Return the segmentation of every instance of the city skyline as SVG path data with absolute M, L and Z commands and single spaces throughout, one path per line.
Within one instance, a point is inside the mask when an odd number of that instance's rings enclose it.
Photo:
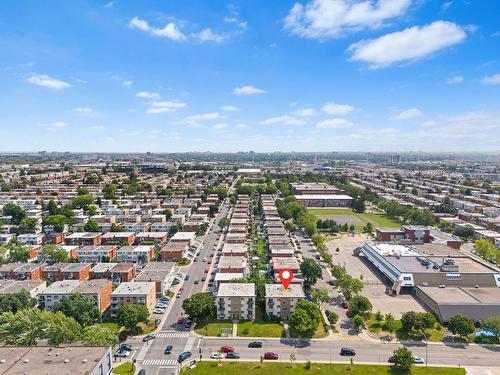
M 0 132 L 2 151 L 149 152 L 326 151 L 404 151 L 445 152 L 498 151 L 500 135 L 500 61 L 498 57 L 500 34 L 497 21 L 500 5 L 492 2 L 394 0 L 390 1 L 306 0 L 271 3 L 231 1 L 213 4 L 199 1 L 172 2 L 152 1 L 139 3 L 116 0 L 63 2 L 9 1 L 2 3 L 0 17 L 1 75 L 0 107 L 4 120 Z

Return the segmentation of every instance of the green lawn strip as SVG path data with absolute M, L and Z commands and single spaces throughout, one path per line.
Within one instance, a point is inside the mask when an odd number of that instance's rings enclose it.
M 290 327 L 289 329 L 290 335 L 290 337 L 295 338 L 322 338 L 327 336 L 328 334 L 327 329 L 326 331 L 323 323 L 324 322 L 320 323 L 317 329 L 314 333 L 315 334 L 304 335 L 302 336 L 297 333 L 294 329 Z
M 129 375 L 133 375 L 135 372 L 135 365 L 132 363 L 124 363 L 114 368 L 112 372 L 114 373 L 112 374 Z
M 285 332 L 284 327 L 282 324 L 274 322 L 266 322 L 250 321 L 240 321 L 238 324 L 238 337 L 285 337 Z
M 327 215 L 353 215 L 354 213 L 351 209 L 343 208 L 308 208 L 307 210 L 311 213 L 318 216 Z
M 114 333 L 118 333 L 120 331 L 121 327 L 118 323 L 110 322 L 103 322 L 102 324 L 101 322 L 101 326 L 106 327 L 113 331 Z
M 226 329 L 230 328 L 231 335 L 233 325 L 231 321 L 201 321 L 196 323 L 195 330 L 196 333 L 205 336 L 221 336 L 221 329 L 225 328 Z
M 395 320 L 396 335 L 398 339 L 403 340 L 408 340 L 425 341 L 425 335 L 409 334 L 402 330 L 401 321 L 399 320 Z M 376 334 L 382 334 L 393 335 L 395 334 L 384 331 L 384 321 L 378 322 L 375 318 L 375 314 L 372 314 L 368 321 L 366 322 L 366 326 L 369 331 Z M 436 328 L 427 330 L 425 332 L 427 336 L 429 341 L 438 342 L 442 341 L 446 330 L 437 324 L 436 323 Z
M 311 363 L 309 369 L 306 363 L 276 363 L 267 362 L 263 363 L 251 362 L 234 362 L 225 361 L 221 363 L 213 362 L 204 361 L 197 363 L 193 370 L 187 367 L 182 370 L 182 374 L 197 375 L 236 375 L 250 373 L 253 375 L 267 375 L 279 373 L 281 375 L 299 375 L 303 374 L 328 375 L 342 375 L 346 374 L 357 375 L 402 375 L 406 374 L 417 375 L 465 375 L 465 369 L 461 368 L 433 367 L 413 367 L 410 373 L 397 371 L 390 366 L 382 365 L 360 365 Z M 288 358 L 283 358 L 283 360 L 288 360 Z
M 366 222 L 371 221 L 376 227 L 387 228 L 398 228 L 402 225 L 398 221 L 391 218 L 387 214 L 369 213 L 363 213 L 361 214 L 355 214 L 357 217 Z

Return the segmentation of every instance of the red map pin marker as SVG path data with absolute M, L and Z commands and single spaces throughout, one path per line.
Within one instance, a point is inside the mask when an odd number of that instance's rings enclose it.
M 287 290 L 293 278 L 293 272 L 289 269 L 284 269 L 280 271 L 279 276 L 281 282 L 284 288 L 284 290 Z

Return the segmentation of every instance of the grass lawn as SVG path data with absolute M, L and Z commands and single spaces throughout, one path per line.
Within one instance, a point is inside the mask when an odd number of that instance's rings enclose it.
M 114 373 L 112 374 L 130 375 L 133 375 L 135 372 L 135 365 L 132 363 L 124 363 L 114 368 L 112 372 Z
M 187 367 L 182 370 L 182 374 L 197 375 L 236 375 L 250 373 L 253 375 L 267 375 L 277 373 L 281 375 L 300 375 L 304 374 L 327 375 L 342 375 L 347 373 L 353 375 L 401 375 L 409 373 L 396 371 L 391 366 L 377 365 L 359 365 L 311 363 L 310 369 L 307 369 L 305 363 L 296 363 L 292 365 L 289 363 L 280 363 L 232 362 L 226 362 L 220 363 L 203 361 L 198 363 L 195 368 L 191 369 Z M 414 367 L 410 374 L 415 375 L 465 375 L 465 369 L 461 368 L 428 367 Z
M 229 328 L 232 334 L 232 325 L 233 325 L 231 321 L 202 321 L 196 323 L 195 330 L 196 333 L 205 336 L 220 336 L 221 328 Z
M 118 323 L 110 322 L 105 322 L 100 324 L 101 326 L 106 327 L 113 331 L 114 333 L 118 333 L 121 328 L 121 327 Z
M 150 321 L 146 324 L 142 323 L 137 324 L 138 329 L 134 332 L 129 331 L 125 329 L 123 333 L 129 336 L 135 336 L 144 335 L 148 334 L 152 332 L 157 328 L 155 322 L 155 320 L 148 320 Z
M 385 321 L 377 322 L 375 318 L 375 314 L 372 314 L 366 325 L 369 331 L 376 334 L 383 333 L 387 333 L 387 335 L 394 335 L 383 330 L 384 322 Z M 436 328 L 425 331 L 429 340 L 429 341 L 438 342 L 443 340 L 445 329 L 440 326 L 436 323 Z M 398 339 L 407 340 L 425 340 L 424 336 L 409 335 L 402 330 L 400 320 L 395 320 L 396 335 Z
M 239 337 L 284 337 L 285 333 L 283 325 L 279 323 L 269 322 L 242 321 L 241 321 L 238 324 L 238 331 L 237 333 Z
M 383 228 L 387 228 L 396 227 L 398 228 L 402 225 L 397 221 L 393 219 L 392 219 L 385 214 L 371 213 L 365 213 L 361 214 L 355 214 L 363 220 L 367 221 L 367 219 L 371 221 L 376 223 L 379 227 Z
M 313 335 L 307 335 L 302 337 L 305 338 L 322 338 L 327 336 L 329 334 L 328 333 L 325 329 L 323 324 L 321 322 L 316 331 Z M 301 337 L 294 329 L 290 328 L 289 327 L 290 336 L 293 338 L 299 338 Z
M 345 208 L 308 208 L 307 210 L 311 213 L 318 216 L 327 215 L 354 215 L 354 213 L 351 209 Z

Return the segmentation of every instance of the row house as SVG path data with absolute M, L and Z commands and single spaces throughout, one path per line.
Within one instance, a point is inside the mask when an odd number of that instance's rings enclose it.
M 97 263 L 110 260 L 116 257 L 116 252 L 119 246 L 108 245 L 110 246 L 103 245 L 98 246 L 85 246 L 78 250 L 76 255 L 79 262 L 92 263 Z
M 154 246 L 142 245 L 138 246 L 124 246 L 120 248 L 116 251 L 116 257 L 118 262 L 144 263 L 150 262 L 154 255 Z
M 102 234 L 100 233 L 92 233 L 76 232 L 66 237 L 65 241 L 67 245 L 88 246 L 95 246 L 101 244 Z
M 135 278 L 136 274 L 136 263 L 127 263 L 99 263 L 94 266 L 90 271 L 89 275 L 91 279 L 106 279 L 111 280 L 113 284 L 117 285 L 123 282 L 127 282 L 131 281 Z
M 104 244 L 116 244 L 131 245 L 134 243 L 135 239 L 135 233 L 133 232 L 110 232 L 103 234 L 101 243 Z
M 110 314 L 112 318 L 116 317 L 121 306 L 128 304 L 140 304 L 146 306 L 149 312 L 152 313 L 156 302 L 156 288 L 154 282 L 146 282 L 136 281 L 134 282 L 124 282 L 118 285 L 118 286 L 111 294 L 111 307 Z
M 77 280 L 81 281 L 89 279 L 90 268 L 91 264 L 89 263 L 58 263 L 45 267 L 42 273 L 43 275 L 43 279 L 46 279 L 52 282 L 66 280 Z
M 47 286 L 46 281 L 38 280 L 0 280 L 0 295 L 14 294 L 23 291 L 23 290 L 29 293 L 32 298 L 36 298 Z
M 152 244 L 160 246 L 168 241 L 168 232 L 139 232 L 136 236 L 135 244 L 137 245 L 142 244 Z
M 155 283 L 155 291 L 158 296 L 164 295 L 166 291 L 170 288 L 177 272 L 177 268 L 173 262 L 153 262 L 147 264 L 140 273 L 136 276 L 135 281 L 147 282 L 151 282 Z
M 41 280 L 43 277 L 44 264 L 26 263 L 8 263 L 6 264 L 0 265 L 0 279 L 21 280 Z
M 189 246 L 186 244 L 174 242 L 168 242 L 165 246 L 161 248 L 160 252 L 161 260 L 164 261 L 177 261 L 182 259 L 187 256 L 189 250 Z

